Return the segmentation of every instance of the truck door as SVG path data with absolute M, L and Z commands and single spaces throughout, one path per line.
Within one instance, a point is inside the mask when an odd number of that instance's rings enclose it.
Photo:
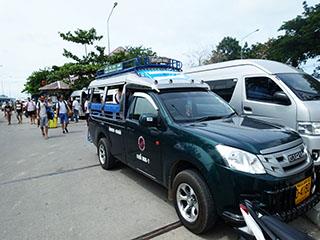
M 140 125 L 139 119 L 142 114 L 151 114 L 157 116 L 158 114 L 158 108 L 152 98 L 148 94 L 144 93 L 135 93 L 132 100 L 126 119 L 126 130 L 125 138 L 127 158 L 127 163 L 136 169 L 149 177 L 158 181 L 162 181 L 161 146 L 159 140 L 161 136 L 161 131 L 155 127 L 145 127 Z
M 296 104 L 284 90 L 276 80 L 269 76 L 248 76 L 244 78 L 244 89 L 243 93 L 244 95 L 243 107 L 242 111 L 245 115 L 249 115 L 255 118 L 262 120 L 279 124 L 284 126 L 288 126 L 295 129 L 296 127 Z

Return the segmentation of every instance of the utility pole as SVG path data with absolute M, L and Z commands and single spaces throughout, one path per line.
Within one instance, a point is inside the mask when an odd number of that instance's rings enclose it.
M 245 36 L 240 40 L 241 52 L 241 59 L 243 59 L 243 50 L 242 41 L 254 33 L 259 31 L 261 29 L 256 29 L 256 30 L 250 33 Z
M 109 27 L 109 21 L 113 12 L 114 8 L 119 4 L 116 2 L 114 2 L 114 4 L 111 10 L 107 20 L 107 31 L 108 47 L 108 55 L 110 55 L 110 42 Z

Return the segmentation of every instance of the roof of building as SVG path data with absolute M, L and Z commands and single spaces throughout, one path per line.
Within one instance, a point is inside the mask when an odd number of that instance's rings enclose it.
M 41 90 L 69 90 L 70 88 L 70 86 L 62 81 L 57 81 L 52 83 L 51 83 L 40 88 L 38 89 Z

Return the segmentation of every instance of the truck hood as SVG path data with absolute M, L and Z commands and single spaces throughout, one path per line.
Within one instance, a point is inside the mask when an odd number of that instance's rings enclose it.
M 241 149 L 252 153 L 259 154 L 261 150 L 277 146 L 294 141 L 300 138 L 298 134 L 292 130 L 273 124 L 247 117 L 238 117 L 232 117 L 232 118 L 195 123 L 185 125 L 186 129 L 192 134 L 211 139 L 217 144 L 221 144 Z
M 317 101 L 304 101 L 303 103 L 308 110 L 310 118 L 310 121 L 315 122 L 320 122 L 320 110 L 319 105 L 320 107 L 320 102 L 319 100 Z

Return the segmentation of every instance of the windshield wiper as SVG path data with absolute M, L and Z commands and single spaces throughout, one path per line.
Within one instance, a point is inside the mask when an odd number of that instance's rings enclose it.
M 203 117 L 195 119 L 195 121 L 200 122 L 212 120 L 215 120 L 220 119 L 225 117 L 223 116 L 207 116 Z

